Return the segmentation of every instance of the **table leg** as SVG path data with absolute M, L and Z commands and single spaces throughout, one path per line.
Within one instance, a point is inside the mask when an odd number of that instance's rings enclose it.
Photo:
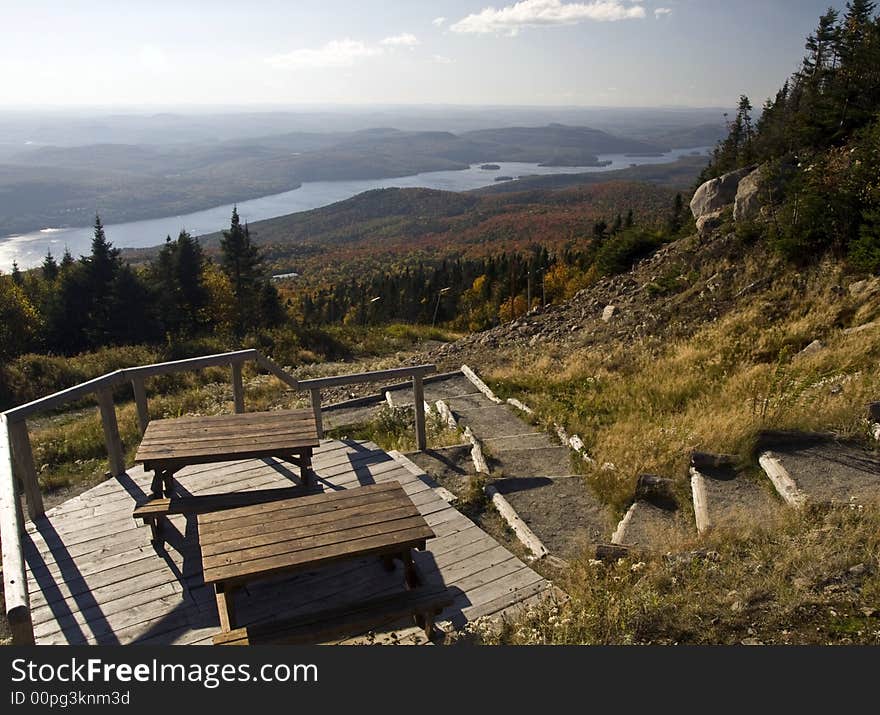
M 163 486 L 164 482 L 163 475 L 163 470 L 155 469 L 153 478 L 151 484 L 151 495 L 155 498 L 163 498 Z
M 163 478 L 164 486 L 165 496 L 170 498 L 174 490 L 173 485 L 173 472 L 170 470 L 165 470 Z
M 312 449 L 307 449 L 302 452 L 300 458 L 301 477 L 303 486 L 311 486 L 314 482 L 314 477 L 312 469 Z
M 217 582 L 214 586 L 220 624 L 222 632 L 228 632 L 236 628 L 236 621 L 234 611 L 234 589 L 231 589 L 221 582 Z
M 408 549 L 400 555 L 404 565 L 404 571 L 405 581 L 408 588 L 415 588 L 421 585 L 421 578 L 416 565 L 413 559 L 411 550 Z

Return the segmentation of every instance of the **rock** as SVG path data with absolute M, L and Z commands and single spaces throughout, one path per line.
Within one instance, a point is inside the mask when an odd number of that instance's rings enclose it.
M 728 173 L 718 178 L 707 181 L 698 188 L 691 201 L 690 206 L 693 216 L 697 220 L 708 214 L 719 211 L 734 202 L 736 198 L 739 182 L 752 171 L 751 167 Z
M 724 212 L 723 209 L 705 214 L 696 220 L 696 226 L 698 233 L 702 236 L 716 229 L 722 225 Z
M 617 561 L 618 559 L 627 557 L 630 551 L 628 547 L 622 545 L 612 544 L 596 544 L 596 559 L 602 561 Z
M 609 322 L 614 315 L 616 311 L 616 307 L 613 305 L 607 305 L 603 310 L 601 318 L 605 322 Z
M 707 453 L 696 451 L 691 454 L 691 466 L 697 469 L 718 469 L 735 466 L 738 460 L 737 455 Z
M 857 281 L 850 284 L 848 289 L 850 294 L 854 297 L 869 297 L 880 290 L 880 279 L 875 278 Z
M 765 644 L 758 639 L 754 637 L 749 637 L 742 640 L 741 643 L 744 646 L 760 646 Z
M 872 321 L 855 327 L 847 328 L 842 331 L 844 335 L 849 335 L 858 333 L 875 328 L 880 326 L 880 321 Z
M 819 351 L 824 347 L 821 341 L 817 340 L 814 340 L 797 354 L 797 356 L 806 356 L 814 354 Z
M 858 563 L 847 570 L 852 575 L 856 575 L 856 576 L 864 574 L 867 570 L 867 566 L 863 563 Z
M 674 493 L 674 480 L 648 474 L 639 475 L 635 491 L 635 500 L 640 501 L 646 501 L 660 508 L 668 510 L 675 510 L 678 506 Z
M 734 202 L 733 218 L 737 222 L 753 220 L 758 216 L 761 206 L 759 198 L 759 192 L 762 175 L 760 167 L 741 179 L 738 185 Z

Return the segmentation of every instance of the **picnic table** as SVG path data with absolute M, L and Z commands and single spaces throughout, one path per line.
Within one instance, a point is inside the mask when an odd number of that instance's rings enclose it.
M 303 484 L 308 486 L 312 477 L 311 462 L 313 450 L 319 443 L 314 414 L 311 409 L 296 409 L 211 416 L 200 416 L 153 420 L 148 424 L 135 456 L 135 461 L 143 464 L 145 470 L 155 472 L 150 491 L 155 498 L 170 497 L 173 492 L 173 475 L 182 468 L 190 465 L 269 457 L 283 458 L 299 467 Z
M 150 497 L 136 506 L 132 516 L 150 525 L 154 545 L 162 545 L 165 520 L 169 514 L 193 514 L 313 493 L 315 488 L 311 465 L 313 449 L 320 444 L 314 415 L 311 409 L 299 409 L 153 420 L 148 424 L 134 459 L 154 474 Z M 191 496 L 174 496 L 174 474 L 189 465 L 222 462 L 265 457 L 281 458 L 299 467 L 302 485 L 285 489 L 249 491 L 240 493 Z
M 217 644 L 237 644 L 257 642 L 260 636 L 268 642 L 315 642 L 341 624 L 351 627 L 382 614 L 386 616 L 399 612 L 412 613 L 429 633 L 435 612 L 450 601 L 444 588 L 424 588 L 412 554 L 413 549 L 425 550 L 426 540 L 434 537 L 434 533 L 398 482 L 387 482 L 198 515 L 198 530 L 204 581 L 214 587 L 222 633 L 214 639 Z M 237 629 L 234 595 L 241 588 L 255 581 L 371 555 L 381 557 L 387 570 L 393 570 L 395 557 L 404 563 L 404 589 L 401 594 L 383 597 L 373 602 L 362 601 L 344 605 L 322 615 L 313 613 L 284 623 L 264 624 L 254 629 Z

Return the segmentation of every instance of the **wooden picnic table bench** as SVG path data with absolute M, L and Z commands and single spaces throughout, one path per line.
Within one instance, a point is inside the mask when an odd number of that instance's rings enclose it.
M 430 637 L 434 616 L 448 601 L 445 589 L 425 587 L 412 556 L 412 548 L 423 550 L 434 533 L 398 482 L 388 482 L 203 514 L 197 517 L 204 582 L 214 587 L 222 633 L 215 638 L 215 643 L 270 642 L 273 635 L 283 642 L 316 642 L 340 627 L 350 627 L 401 612 L 412 614 Z M 374 601 L 363 601 L 297 619 L 237 629 L 234 601 L 235 592 L 254 581 L 371 555 L 379 556 L 389 571 L 393 570 L 395 557 L 403 562 L 405 591 Z
M 150 522 L 154 541 L 160 539 L 163 520 L 166 513 L 197 513 L 184 511 L 186 507 L 195 505 L 174 496 L 174 474 L 189 465 L 271 457 L 281 458 L 299 467 L 302 485 L 305 490 L 312 488 L 313 478 L 311 464 L 313 449 L 320 445 L 313 410 L 298 409 L 211 416 L 201 416 L 154 420 L 148 424 L 134 459 L 143 464 L 145 470 L 154 472 L 150 499 L 136 508 L 134 516 Z M 231 503 L 239 507 L 247 502 L 235 503 L 234 498 Z

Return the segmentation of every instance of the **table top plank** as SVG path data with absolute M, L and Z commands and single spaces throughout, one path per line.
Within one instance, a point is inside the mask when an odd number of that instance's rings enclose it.
M 174 429 L 197 427 L 204 425 L 215 426 L 224 425 L 271 424 L 277 422 L 314 421 L 314 415 L 312 409 L 303 409 L 280 410 L 212 415 L 200 415 L 161 419 L 153 420 L 149 423 L 153 430 L 165 428 Z
M 148 429 L 144 437 L 149 441 L 159 442 L 171 439 L 178 439 L 184 435 L 188 438 L 195 439 L 203 437 L 273 434 L 280 433 L 310 433 L 313 429 L 314 422 L 304 421 L 291 422 L 255 423 L 236 425 L 185 426 L 174 428 L 158 428 L 154 430 Z
M 177 418 L 151 421 L 148 425 L 134 460 L 156 466 L 166 462 L 185 463 L 189 460 L 208 461 L 213 457 L 218 461 L 248 457 L 282 455 L 316 447 L 320 444 L 312 410 L 283 410 L 277 411 L 198 417 Z
M 283 520 L 292 525 L 318 525 L 329 522 L 334 523 L 352 517 L 410 507 L 407 501 L 394 495 L 375 498 L 367 503 L 359 502 L 355 503 L 335 502 L 343 507 L 311 513 L 300 511 L 282 510 L 269 513 L 264 512 L 235 520 L 234 522 L 213 522 L 202 525 L 202 553 L 207 553 L 223 542 L 246 537 L 257 537 L 263 534 L 271 534 L 278 531 L 277 521 Z M 226 523 L 235 524 L 228 529 Z
M 251 548 L 276 544 L 286 540 L 297 539 L 307 536 L 319 536 L 325 533 L 332 533 L 340 530 L 379 523 L 386 523 L 394 520 L 414 517 L 420 514 L 414 506 L 403 506 L 395 505 L 381 511 L 365 511 L 347 516 L 344 528 L 335 522 L 301 523 L 297 520 L 296 525 L 281 531 L 249 533 L 238 530 L 228 535 L 230 538 L 207 545 L 202 545 L 201 551 L 203 559 L 213 556 L 231 554 L 234 559 L 241 553 Z
M 294 500 L 287 499 L 251 506 L 198 515 L 200 542 L 210 542 L 211 531 L 231 529 L 232 525 L 219 522 L 237 521 L 243 524 L 252 523 L 272 523 L 277 520 L 267 512 L 280 511 L 286 512 L 279 519 L 292 519 L 313 514 L 347 508 L 360 503 L 366 504 L 391 498 L 399 498 L 398 490 L 402 491 L 397 482 L 388 482 L 380 484 L 369 485 L 355 489 L 347 489 L 300 497 Z
M 280 434 L 250 437 L 246 436 L 242 437 L 234 436 L 196 439 L 192 440 L 183 435 L 177 441 L 151 442 L 143 442 L 137 453 L 145 459 L 152 456 L 193 454 L 195 456 L 213 452 L 230 452 L 265 449 L 282 449 L 287 446 L 314 446 L 314 440 L 311 435 L 304 433 L 284 433 Z
M 325 523 L 314 529 L 307 527 L 297 534 L 297 530 L 276 533 L 276 539 L 268 544 L 257 546 L 246 545 L 242 548 L 211 555 L 202 554 L 202 562 L 206 568 L 230 565 L 241 565 L 248 561 L 271 556 L 280 556 L 307 549 L 343 544 L 368 536 L 379 536 L 419 526 L 425 522 L 419 514 L 413 515 L 411 513 L 400 518 L 388 519 L 379 516 L 371 515 L 366 518 L 367 524 L 357 525 L 361 518 L 353 517 L 350 524 L 333 528 L 333 524 Z
M 220 581 L 241 581 L 245 582 L 292 570 L 322 566 L 340 560 L 412 548 L 433 537 L 434 533 L 428 526 L 416 526 L 403 531 L 366 536 L 358 539 L 337 544 L 319 546 L 309 549 L 256 559 L 242 564 L 234 564 L 204 569 L 203 575 L 205 583 L 212 583 Z
M 379 484 L 228 510 L 221 513 L 198 515 L 198 529 L 205 582 L 245 582 L 278 572 L 308 568 L 342 559 L 358 557 L 372 553 L 390 553 L 418 546 L 435 534 L 398 482 Z

